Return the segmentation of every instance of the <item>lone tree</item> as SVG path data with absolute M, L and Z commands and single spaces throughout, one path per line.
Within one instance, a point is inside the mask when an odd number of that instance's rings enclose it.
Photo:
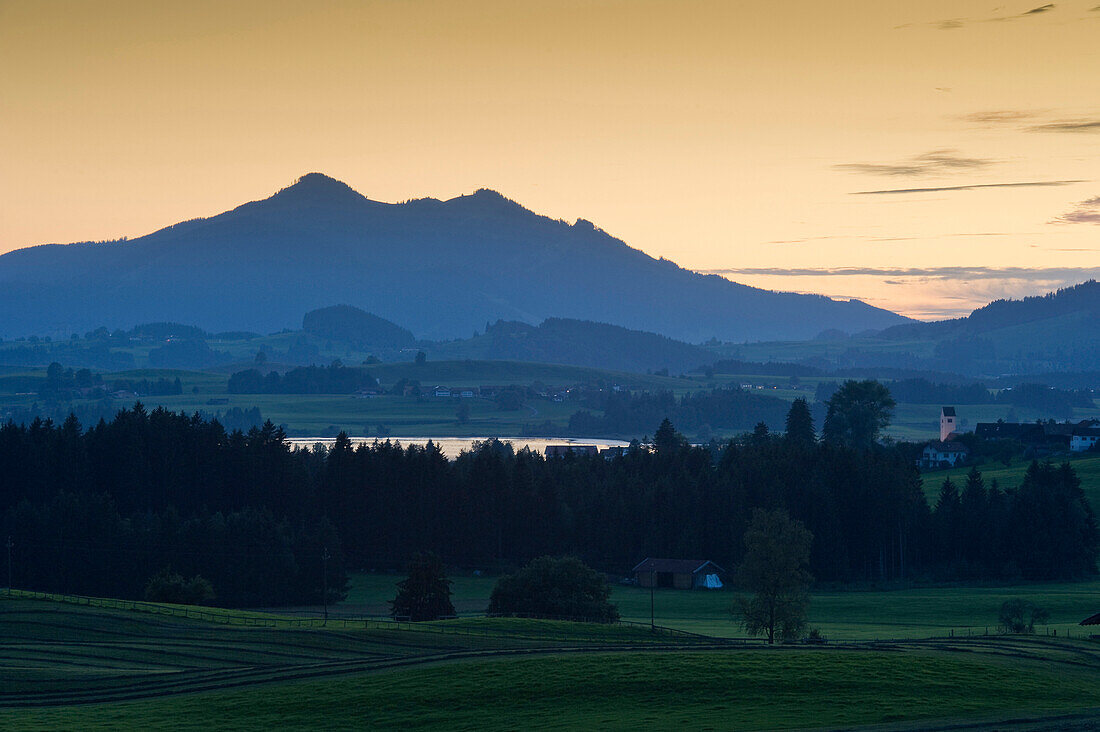
M 654 436 L 654 445 L 658 453 L 664 455 L 676 453 L 688 444 L 687 439 L 680 433 L 676 430 L 668 418 L 662 420 Z
M 609 602 L 610 588 L 604 575 L 590 568 L 576 557 L 556 557 L 544 556 L 533 560 L 515 574 L 502 577 L 493 589 L 487 613 L 562 617 L 600 622 L 616 622 L 619 617 L 618 608 Z
M 446 576 L 444 567 L 440 558 L 432 553 L 419 553 L 408 566 L 408 578 L 399 583 L 397 595 L 391 603 L 391 617 L 408 617 L 413 621 L 429 621 L 457 614 L 451 600 L 451 582 Z
M 774 643 L 776 636 L 785 639 L 798 637 L 805 627 L 809 601 L 808 588 L 813 579 L 807 570 L 813 537 L 800 521 L 791 520 L 785 511 L 756 509 L 744 537 L 746 555 L 737 572 L 737 579 L 740 586 L 754 593 L 752 597 L 738 597 L 731 611 L 740 617 L 743 628 L 752 635 L 766 635 L 769 643 Z
M 787 414 L 785 438 L 788 444 L 802 446 L 811 446 L 815 443 L 816 439 L 812 415 L 805 398 L 800 397 L 794 400 Z
M 1003 602 L 999 612 L 999 627 L 1004 633 L 1023 634 L 1033 634 L 1035 624 L 1045 624 L 1049 619 L 1049 612 L 1029 601 L 1017 598 Z
M 876 380 L 850 381 L 844 383 L 827 402 L 827 411 L 822 432 L 824 441 L 863 450 L 870 449 L 882 429 L 890 423 L 896 403 L 885 386 Z

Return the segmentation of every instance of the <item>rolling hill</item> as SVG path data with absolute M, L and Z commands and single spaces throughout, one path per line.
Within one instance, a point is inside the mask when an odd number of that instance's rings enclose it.
M 34 246 L 0 255 L 0 338 L 34 334 L 66 337 L 105 325 L 111 329 L 154 321 L 190 322 L 210 331 L 243 330 L 269 332 L 297 326 L 302 313 L 341 301 L 407 327 L 419 338 L 461 338 L 497 319 L 536 323 L 550 317 L 609 322 L 696 343 L 713 337 L 734 341 L 808 338 L 827 328 L 853 332 L 905 323 L 905 318 L 858 301 L 835 301 L 822 296 L 771 292 L 688 271 L 667 260 L 654 259 L 581 219 L 572 224 L 540 216 L 488 189 L 449 200 L 423 199 L 396 204 L 372 201 L 340 182 L 315 172 L 264 200 L 248 203 L 220 215 L 183 222 L 130 241 Z
M 1044 295 L 1014 300 L 998 300 L 974 311 L 967 317 L 932 323 L 911 323 L 885 329 L 878 337 L 886 341 L 925 339 L 936 342 L 932 362 L 935 366 L 970 373 L 999 374 L 1033 374 L 1095 370 L 1100 360 L 1100 282 L 1089 281 Z
M 657 371 L 665 368 L 675 372 L 683 372 L 714 362 L 715 355 L 703 348 L 655 334 L 602 323 L 555 318 L 549 318 L 536 327 L 525 323 L 500 321 L 487 325 L 484 333 L 469 339 L 435 344 L 429 351 L 434 358 L 520 361 L 566 364 L 629 372 Z

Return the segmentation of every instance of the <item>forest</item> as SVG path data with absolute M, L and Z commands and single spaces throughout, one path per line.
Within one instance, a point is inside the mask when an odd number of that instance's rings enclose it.
M 782 424 L 789 405 L 786 401 L 776 397 L 756 394 L 737 388 L 722 388 L 690 393 L 678 398 L 671 392 L 618 392 L 603 390 L 586 395 L 583 405 L 587 408 L 579 410 L 570 417 L 569 430 L 572 434 L 585 435 L 608 434 L 642 434 L 655 428 L 663 419 L 668 418 L 678 426 L 693 433 L 706 432 L 709 428 L 749 431 L 759 422 L 775 425 Z M 592 410 L 603 411 L 602 415 L 595 414 Z
M 41 420 L 0 426 L 0 513 L 4 535 L 12 538 L 15 587 L 137 598 L 148 578 L 168 567 L 184 576 L 201 575 L 212 583 L 219 604 L 257 606 L 319 601 L 325 575 L 334 598 L 346 584 L 346 568 L 397 568 L 419 551 L 433 551 L 453 565 L 494 570 L 513 568 L 538 555 L 572 553 L 606 572 L 625 573 L 644 556 L 707 557 L 730 569 L 740 561 L 742 535 L 753 508 L 784 508 L 814 534 L 811 569 L 818 581 L 1077 578 L 1094 572 L 1098 545 L 1096 521 L 1071 467 L 1035 463 L 1018 491 L 1003 491 L 973 474 L 962 489 L 946 484 L 935 506 L 928 505 L 908 452 L 846 433 L 861 422 L 831 415 L 818 440 L 805 402 L 797 400 L 787 417 L 786 433 L 772 434 L 763 423 L 751 434 L 723 445 L 691 446 L 665 419 L 648 445 L 636 444 L 616 459 L 575 456 L 548 459 L 491 439 L 450 462 L 436 447 L 404 447 L 387 441 L 354 447 L 343 433 L 331 448 L 292 449 L 277 426 L 228 431 L 216 420 L 135 406 L 85 430 L 74 416 L 59 424 Z
M 345 367 L 337 361 L 328 366 L 311 366 L 294 368 L 281 375 L 276 371 L 270 371 L 266 376 L 258 369 L 250 369 L 234 373 L 229 377 L 227 389 L 229 394 L 350 394 L 360 389 L 377 387 L 378 381 L 364 369 Z

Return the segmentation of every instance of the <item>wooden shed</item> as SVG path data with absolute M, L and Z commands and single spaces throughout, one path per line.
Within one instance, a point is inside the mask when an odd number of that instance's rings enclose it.
M 632 569 L 639 586 L 647 588 L 706 589 L 716 589 L 722 587 L 720 575 L 725 573 L 724 569 L 709 560 L 653 558 L 647 558 Z

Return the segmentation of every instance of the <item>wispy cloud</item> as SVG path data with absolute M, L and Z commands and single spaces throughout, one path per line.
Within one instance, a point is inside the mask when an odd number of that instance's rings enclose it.
M 977 18 L 961 17 L 949 18 L 927 23 L 913 23 L 896 26 L 896 28 L 919 27 L 930 27 L 942 30 L 956 30 L 971 24 L 993 22 L 1004 22 L 1032 18 L 1053 11 L 1057 6 L 1053 3 L 1050 3 L 1034 7 L 1025 11 L 1009 15 L 1001 15 Z
M 963 115 L 961 119 L 969 122 L 986 125 L 1003 124 L 1012 124 L 1019 123 L 1026 120 L 1033 119 L 1039 116 L 1039 112 L 1026 110 L 992 110 L 990 111 L 977 112 L 967 115 Z
M 1044 281 L 1056 280 L 1079 281 L 1100 277 L 1100 267 L 1088 268 L 1068 268 L 978 267 L 951 266 L 947 267 L 913 268 L 838 267 L 834 268 L 737 268 L 705 270 L 705 274 L 736 275 L 758 275 L 803 277 L 838 276 L 858 276 L 919 278 L 935 280 L 1001 280 L 1006 279 Z
M 1100 133 L 1100 119 L 1079 119 L 1077 120 L 1068 120 L 1034 125 L 1027 127 L 1027 131 L 1036 132 L 1091 133 Z
M 868 195 L 901 194 L 952 191 L 965 191 L 992 188 L 1046 187 L 1051 186 L 1059 186 L 1087 182 L 1083 180 L 1058 180 L 1054 181 L 1037 181 L 1002 183 L 976 184 L 953 186 L 872 190 L 850 192 L 850 195 Z
M 1083 223 L 1096 224 L 1100 224 L 1100 196 L 1082 201 L 1078 203 L 1075 209 L 1064 214 L 1054 219 L 1051 223 L 1074 224 Z
M 1061 119 L 1053 118 L 1048 111 L 1026 110 L 992 110 L 976 112 L 957 118 L 969 123 L 985 126 L 1012 126 L 1023 125 L 1017 128 L 1029 132 L 1095 133 L 1100 133 L 1100 117 L 1081 117 L 1074 119 Z
M 895 163 L 848 163 L 833 165 L 834 169 L 863 174 L 914 177 L 974 170 L 987 167 L 997 162 L 993 160 L 960 156 L 953 149 L 941 149 L 932 151 Z
M 845 240 L 849 241 L 856 240 L 882 243 L 887 242 L 927 241 L 929 236 L 892 236 L 842 235 L 833 235 L 829 236 L 816 236 L 793 239 L 764 241 L 763 244 L 800 244 L 823 240 Z M 1037 232 L 961 232 L 957 233 L 941 234 L 934 237 L 938 239 L 949 238 L 1000 237 L 1009 236 L 1032 235 Z
M 1100 277 L 1100 267 L 1025 268 L 1021 267 L 946 266 L 902 268 L 878 267 L 784 268 L 776 267 L 715 269 L 704 272 L 761 287 L 785 291 L 818 293 L 837 298 L 851 298 L 854 291 L 858 299 L 916 318 L 933 319 L 963 315 L 994 300 L 1040 294 Z

